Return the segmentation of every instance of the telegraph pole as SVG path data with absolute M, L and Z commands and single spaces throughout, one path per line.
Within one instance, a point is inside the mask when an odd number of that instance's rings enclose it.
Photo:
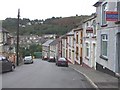
M 17 23 L 17 48 L 16 52 L 17 54 L 17 58 L 16 65 L 19 66 L 19 25 L 20 13 L 20 9 L 18 9 L 18 14 L 17 18 L 18 16 Z

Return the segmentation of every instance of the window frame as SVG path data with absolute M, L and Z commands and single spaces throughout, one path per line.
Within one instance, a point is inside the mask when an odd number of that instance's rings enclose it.
M 89 53 L 90 49 L 88 41 L 86 44 L 86 50 L 85 54 L 86 52 L 86 57 L 89 58 L 90 54 Z
M 105 2 L 101 5 L 101 26 L 106 26 L 107 24 L 106 17 L 107 5 L 109 3 Z
M 105 58 L 106 60 L 108 57 L 108 35 L 106 34 L 102 34 L 101 37 L 101 57 Z M 106 49 L 107 49 L 105 53 L 107 54 L 105 55 L 103 51 L 104 49 L 103 50 L 104 45 L 103 47 L 103 42 L 106 42 L 107 44 Z

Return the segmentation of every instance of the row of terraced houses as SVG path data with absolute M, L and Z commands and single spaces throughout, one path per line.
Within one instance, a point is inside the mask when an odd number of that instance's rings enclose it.
M 50 44 L 53 42 L 51 41 L 47 41 L 47 45 L 44 42 L 43 46 L 44 50 L 43 51 L 43 55 L 45 55 L 45 52 L 49 57 L 52 55 L 56 58 L 63 57 L 67 58 L 67 60 L 73 64 L 86 65 L 91 68 L 105 72 L 110 74 L 113 75 L 120 72 L 120 30 L 120 0 L 100 0 L 93 5 L 96 9 L 96 13 L 86 20 L 80 25 L 76 28 L 73 29 L 69 32 L 57 39 L 57 43 Z M 47 51 L 45 50 L 46 46 L 47 47 Z

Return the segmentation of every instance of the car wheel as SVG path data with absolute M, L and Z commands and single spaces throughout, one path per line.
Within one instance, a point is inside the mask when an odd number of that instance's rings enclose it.
M 65 66 L 68 67 L 68 64 Z
M 11 70 L 12 71 L 14 71 L 15 67 L 16 66 L 12 65 Z

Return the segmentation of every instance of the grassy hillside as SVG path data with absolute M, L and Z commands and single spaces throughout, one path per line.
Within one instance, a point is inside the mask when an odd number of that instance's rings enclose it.
M 62 35 L 74 28 L 78 27 L 79 24 L 85 19 L 89 17 L 90 16 L 74 16 L 72 17 L 63 17 L 65 18 L 59 17 L 53 17 L 45 20 L 41 20 L 35 19 L 37 20 L 31 20 L 26 18 L 20 19 L 20 35 L 27 35 L 31 34 L 35 35 L 50 34 L 55 34 Z M 14 35 L 16 35 L 17 27 L 17 19 L 15 18 L 5 18 L 7 19 L 3 20 L 3 28 L 5 28 Z

